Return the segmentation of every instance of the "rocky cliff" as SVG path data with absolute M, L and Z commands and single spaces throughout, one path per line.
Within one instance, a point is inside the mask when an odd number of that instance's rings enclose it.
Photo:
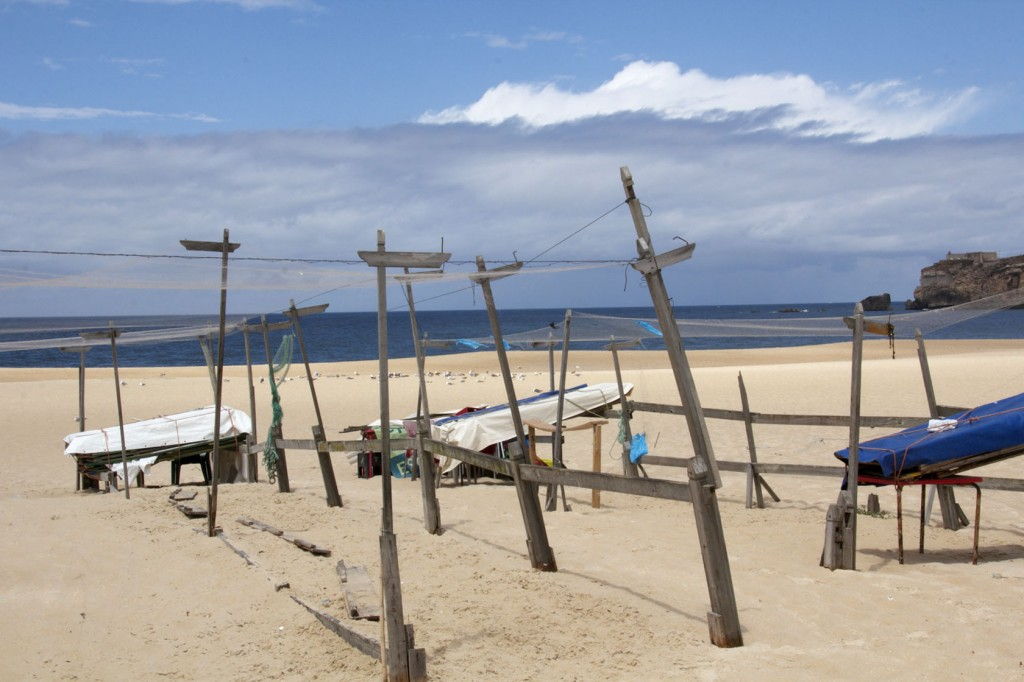
M 922 269 L 919 286 L 914 290 L 914 300 L 906 302 L 908 308 L 919 309 L 945 307 L 959 304 L 1011 290 L 1021 288 L 1021 275 L 1024 270 L 1024 254 L 1000 259 L 995 252 L 973 252 L 969 253 L 948 253 L 946 258 Z

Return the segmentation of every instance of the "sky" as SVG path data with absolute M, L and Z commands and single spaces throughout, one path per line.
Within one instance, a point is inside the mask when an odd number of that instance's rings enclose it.
M 240 260 L 247 258 L 354 259 L 358 249 L 374 250 L 378 228 L 394 250 L 450 251 L 454 261 L 538 259 L 529 265 L 561 270 L 502 280 L 494 289 L 500 307 L 649 306 L 642 278 L 623 264 L 637 254 L 618 169 L 630 167 L 657 252 L 695 241 L 694 258 L 664 271 L 674 304 L 683 305 L 848 301 L 887 291 L 897 301 L 911 297 L 921 269 L 954 250 L 1020 254 L 1024 203 L 1024 81 L 1024 2 L 922 2 L 329 2 L 325 0 L 0 0 L 0 299 L 0 316 L 209 312 L 216 307 L 216 262 L 18 254 L 14 250 L 180 255 L 179 238 L 220 240 L 224 228 L 242 245 L 230 270 L 229 311 L 270 313 L 296 301 L 329 302 L 335 311 L 376 309 L 368 267 Z M 416 286 L 423 309 L 479 308 L 482 298 L 458 279 Z M 614 260 L 596 268 L 564 270 L 542 260 Z

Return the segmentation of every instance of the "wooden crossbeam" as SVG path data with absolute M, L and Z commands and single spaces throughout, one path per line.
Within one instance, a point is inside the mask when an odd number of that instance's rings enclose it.
M 522 464 L 519 469 L 523 480 L 544 484 L 560 485 L 643 496 L 682 501 L 690 501 L 690 491 L 687 483 L 649 478 L 628 478 L 624 476 L 580 470 L 560 469 L 543 466 Z
M 690 243 L 683 246 L 664 253 L 640 259 L 629 264 L 635 269 L 644 274 L 655 272 L 665 267 L 687 260 L 692 257 L 696 244 Z

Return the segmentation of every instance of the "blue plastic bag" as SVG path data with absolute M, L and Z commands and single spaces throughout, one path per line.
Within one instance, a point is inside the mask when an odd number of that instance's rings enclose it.
M 640 458 L 648 453 L 648 447 L 645 432 L 640 432 L 642 433 L 633 434 L 630 445 L 629 458 L 632 463 L 636 463 Z

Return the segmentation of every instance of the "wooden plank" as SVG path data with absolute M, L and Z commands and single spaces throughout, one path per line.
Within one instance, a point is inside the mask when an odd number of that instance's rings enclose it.
M 793 415 L 751 412 L 750 416 L 753 423 L 785 425 L 849 427 L 851 418 L 847 415 Z M 861 416 L 861 425 L 867 427 L 905 427 L 927 422 L 929 418 L 917 416 Z M 630 406 L 633 411 L 685 415 L 685 408 L 681 406 L 635 401 L 630 401 Z M 713 408 L 703 408 L 705 418 L 739 421 L 744 421 L 745 417 L 742 411 Z M 610 411 L 609 416 L 620 416 L 620 411 Z
M 596 426 L 607 424 L 608 420 L 598 419 L 588 420 L 588 421 L 570 426 L 563 426 L 561 431 L 566 432 L 577 431 L 594 428 Z M 546 423 L 535 420 L 524 420 L 524 425 L 534 429 L 552 433 L 556 431 L 555 427 Z
M 579 470 L 559 469 L 542 466 L 524 464 L 519 467 L 521 476 L 524 480 L 540 484 L 563 485 L 665 499 L 681 501 L 691 501 L 687 484 L 668 480 L 648 478 L 629 478 L 619 475 Z
M 170 494 L 169 499 L 173 502 L 181 502 L 191 500 L 196 498 L 199 492 L 195 490 L 187 493 L 180 488 L 177 488 Z
M 298 308 L 293 306 L 281 313 L 290 317 L 300 317 L 309 315 L 322 313 L 329 307 L 329 303 L 324 303 L 315 305 Z
M 384 605 L 383 618 L 386 630 L 386 646 L 385 657 L 388 680 L 404 680 L 409 678 L 408 671 L 409 657 L 402 599 L 396 536 L 393 532 L 386 530 L 380 533 L 381 575 L 382 593 Z
M 206 509 L 180 503 L 175 505 L 177 509 L 183 513 L 187 518 L 205 518 L 209 515 Z
M 439 268 L 450 259 L 451 254 L 442 252 L 425 252 L 383 251 L 379 250 L 369 251 L 359 250 L 356 254 L 371 267 L 419 268 Z
M 843 477 L 846 468 L 839 466 L 794 464 L 757 462 L 758 473 L 768 473 L 838 477 Z M 678 467 L 687 467 L 691 459 L 685 458 L 648 455 L 640 460 L 647 465 Z M 744 472 L 748 471 L 750 464 L 743 461 L 719 460 L 720 469 L 725 471 Z
M 496 457 L 450 444 L 430 439 L 424 439 L 425 446 L 430 453 L 434 455 L 448 457 L 470 464 L 501 475 L 511 476 L 511 467 L 509 461 L 500 459 Z
M 235 520 L 242 524 L 271 534 L 281 538 L 310 553 L 319 556 L 331 556 L 331 550 L 320 547 L 308 541 L 262 522 L 248 517 L 240 517 Z
M 695 244 L 690 243 L 683 246 L 664 253 L 640 259 L 630 263 L 631 267 L 645 275 L 656 272 L 665 267 L 690 259 L 695 248 Z
M 216 534 L 225 544 L 230 549 L 244 560 L 247 565 L 257 568 L 262 568 L 258 563 L 249 556 L 246 552 L 229 540 L 225 533 L 221 531 Z M 264 571 L 264 574 L 274 587 L 275 591 L 279 591 L 290 587 L 290 583 L 286 580 L 274 576 L 268 572 Z
M 182 239 L 178 241 L 187 251 L 200 251 L 221 253 L 226 252 L 230 253 L 240 247 L 240 243 L 234 243 L 218 241 L 202 241 Z
M 363 634 L 352 629 L 333 616 L 308 604 L 294 595 L 290 595 L 293 600 L 312 614 L 328 629 L 337 635 L 354 648 L 362 653 L 375 659 L 380 659 L 380 644 L 377 639 Z
M 380 597 L 365 568 L 361 566 L 346 566 L 343 561 L 339 561 L 336 567 L 339 576 L 349 618 L 360 620 L 379 621 L 381 616 L 380 605 Z
M 480 269 L 475 273 L 471 273 L 467 276 L 470 280 L 478 283 L 495 281 L 515 274 L 523 267 L 523 263 L 518 261 L 513 263 L 488 270 Z

